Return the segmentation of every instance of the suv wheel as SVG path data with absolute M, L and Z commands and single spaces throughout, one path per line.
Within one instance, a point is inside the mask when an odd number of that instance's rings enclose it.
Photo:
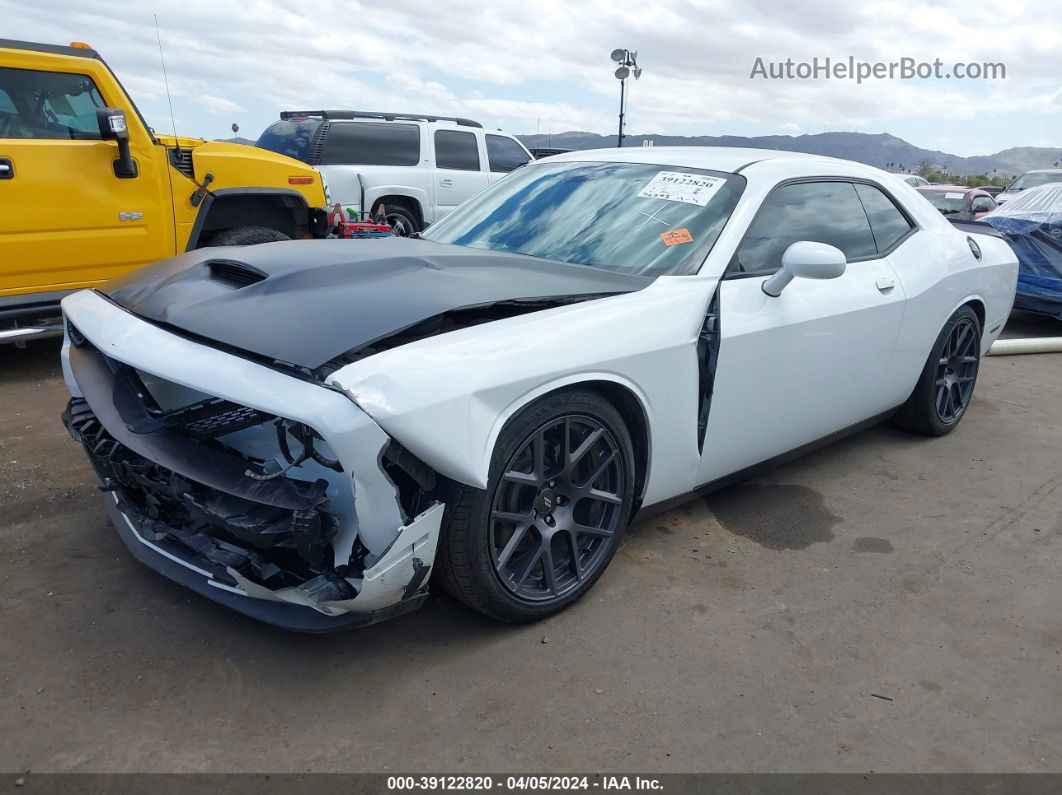
M 420 226 L 416 219 L 410 211 L 404 207 L 397 205 L 386 206 L 385 218 L 387 223 L 391 228 L 393 234 L 398 237 L 409 237 L 421 231 Z

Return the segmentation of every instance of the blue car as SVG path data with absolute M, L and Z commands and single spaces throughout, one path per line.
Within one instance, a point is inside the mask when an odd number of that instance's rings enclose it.
M 1062 319 L 1062 182 L 1043 185 L 1030 189 L 980 219 L 989 224 L 1009 242 L 1019 259 L 1019 273 L 1014 307 Z

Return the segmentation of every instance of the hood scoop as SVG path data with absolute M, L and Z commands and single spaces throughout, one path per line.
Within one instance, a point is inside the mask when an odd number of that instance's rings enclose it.
M 211 279 L 237 289 L 266 280 L 268 274 L 245 263 L 233 260 L 222 260 L 211 260 L 205 263 Z

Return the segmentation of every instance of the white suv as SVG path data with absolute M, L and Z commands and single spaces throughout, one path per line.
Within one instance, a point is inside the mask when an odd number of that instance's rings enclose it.
M 461 118 L 348 111 L 282 111 L 280 120 L 267 127 L 255 145 L 293 157 L 316 167 L 324 175 L 332 203 L 340 203 L 346 211 L 371 211 L 384 204 L 388 221 L 397 235 L 417 233 L 484 188 L 533 159 L 525 147 L 510 133 L 484 130 L 478 122 Z

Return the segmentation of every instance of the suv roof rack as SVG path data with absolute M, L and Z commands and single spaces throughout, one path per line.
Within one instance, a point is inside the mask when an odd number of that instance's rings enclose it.
M 427 122 L 448 121 L 464 126 L 481 128 L 482 124 L 470 119 L 459 117 L 451 117 L 417 114 L 404 114 L 347 110 L 310 110 L 306 111 L 281 111 L 280 120 L 290 120 L 295 118 L 312 116 L 330 120 L 348 120 L 358 118 L 371 118 L 391 121 L 398 120 L 427 121 Z

